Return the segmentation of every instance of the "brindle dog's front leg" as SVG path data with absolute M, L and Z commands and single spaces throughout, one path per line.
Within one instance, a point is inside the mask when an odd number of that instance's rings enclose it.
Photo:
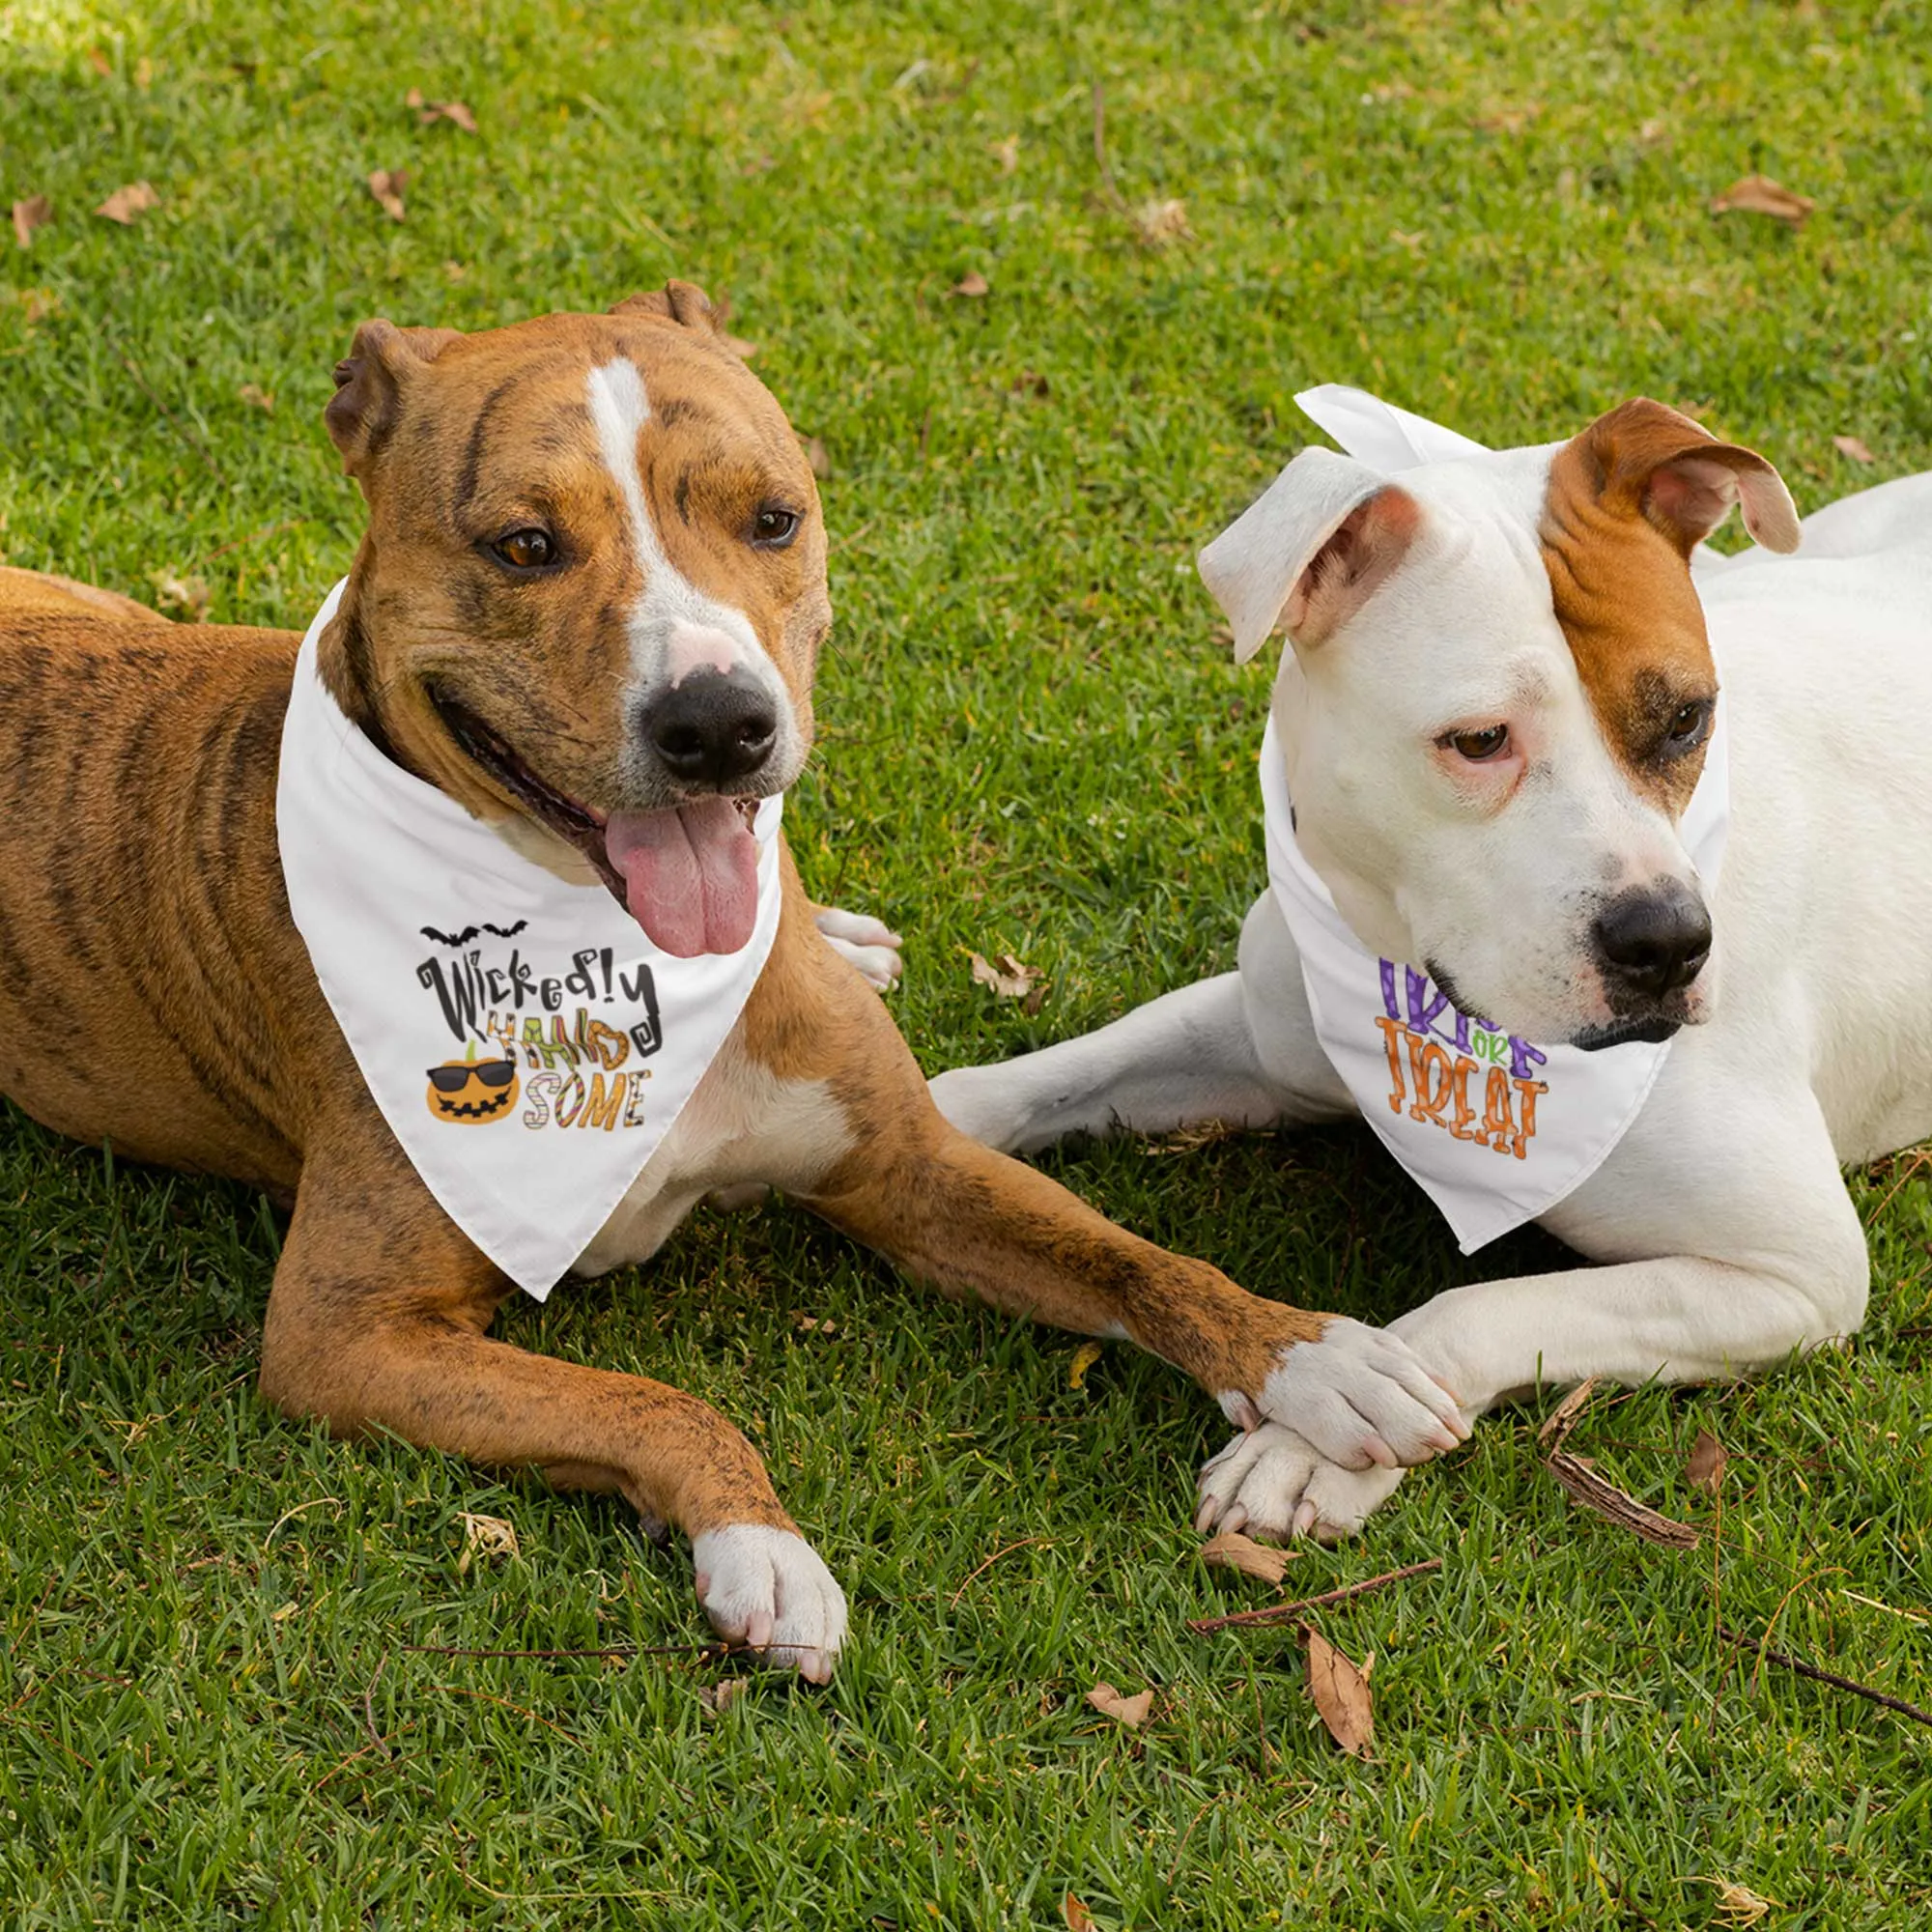
M 846 1627 L 843 1594 L 778 1500 L 756 1451 L 729 1422 L 702 1402 L 668 1385 L 528 1353 L 484 1333 L 511 1286 L 459 1232 L 427 1194 L 371 1109 L 352 1137 L 309 1155 L 272 1291 L 265 1329 L 261 1386 L 268 1399 L 288 1412 L 321 1417 L 341 1435 L 377 1428 L 492 1465 L 535 1465 L 559 1487 L 623 1493 L 652 1529 L 670 1523 L 690 1535 L 702 1605 L 721 1635 L 767 1650 L 770 1660 L 824 1682 Z
M 1119 1228 L 1044 1176 L 957 1132 L 936 1110 L 909 1053 L 875 1000 L 862 999 L 858 980 L 845 974 L 850 990 L 838 1014 L 847 1051 L 832 1080 L 857 1142 L 805 1197 L 815 1210 L 921 1278 L 1076 1332 L 1125 1337 L 1187 1372 L 1245 1430 L 1268 1420 L 1290 1423 L 1349 1467 L 1411 1465 L 1454 1446 L 1467 1433 L 1453 1397 L 1386 1331 L 1252 1296 L 1208 1264 L 1172 1254 Z

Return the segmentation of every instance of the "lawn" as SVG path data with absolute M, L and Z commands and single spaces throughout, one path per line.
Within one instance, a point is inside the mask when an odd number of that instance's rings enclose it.
M 895 922 L 910 943 L 897 1017 L 929 1069 L 1074 1034 L 1232 959 L 1237 919 L 1264 875 L 1252 769 L 1269 669 L 1233 668 L 1190 558 L 1308 436 L 1290 399 L 1308 381 L 1355 381 L 1493 442 L 1559 437 L 1634 392 L 1674 401 L 1778 462 L 1804 506 L 1932 461 L 1932 8 L 1818 4 L 918 6 L 219 5 L 0 4 L 0 200 L 50 197 L 54 220 L 0 254 L 0 553 L 148 597 L 200 598 L 212 619 L 301 626 L 351 555 L 360 518 L 318 418 L 358 318 L 479 327 L 688 276 L 724 297 L 766 381 L 825 454 L 838 635 L 819 686 L 823 751 L 786 820 L 810 886 Z M 624 1513 L 385 1441 L 346 1447 L 268 1411 L 251 1387 L 279 1228 L 266 1205 L 233 1186 L 118 1168 L 9 1114 L 0 1124 L 0 1901 L 8 1926 L 978 1928 L 1101 1928 L 1707 1926 L 1845 1927 L 1913 1928 L 1932 1918 L 1932 1731 L 1722 1645 L 1719 1621 L 1907 1699 L 1932 1705 L 1926 1369 L 1932 1335 L 1932 1182 L 1910 1158 L 1858 1179 L 1876 1264 L 1871 1320 L 1855 1347 L 1749 1385 L 1600 1399 L 1571 1445 L 1703 1540 L 1673 1553 L 1572 1507 L 1538 1463 L 1535 1409 L 1493 1417 L 1343 1549 L 1297 1553 L 1285 1585 L 1298 1597 L 1433 1557 L 1442 1570 L 1317 1615 L 1329 1641 L 1375 1665 L 1374 1756 L 1341 1755 L 1310 1707 L 1293 1629 L 1191 1636 L 1183 1620 L 1268 1600 L 1267 1587 L 1198 1564 L 1190 1476 L 1225 1425 L 1176 1375 L 1116 1344 L 1078 1380 L 1073 1339 L 931 1300 L 796 1211 L 697 1218 L 654 1265 L 509 1309 L 503 1331 L 525 1345 L 681 1382 L 742 1423 L 853 1599 L 855 1639 L 824 1693 L 764 1679 L 719 1711 L 684 1549 L 654 1550 Z M 1122 1221 L 1280 1295 L 1383 1318 L 1454 1282 L 1550 1264 L 1554 1244 L 1524 1236 L 1468 1260 L 1361 1130 L 1061 1153 L 1052 1170 Z M 1012 952 L 1052 980 L 1036 1015 L 972 981 L 966 952 Z M 1709 203 L 1753 171 L 1816 199 L 1803 228 Z M 1098 1679 L 1155 1697 L 1138 1731 L 1084 1702 Z M 520 1553 L 466 1556 L 466 1513 L 511 1523 Z M 1684 1469 L 1700 1430 L 1730 1455 L 1715 1500 Z M 144 179 L 159 202 L 125 228 L 91 211 Z M 373 169 L 407 170 L 399 223 L 366 186 Z M 472 109 L 476 131 L 406 106 L 410 90 Z M 479 1657 L 466 1651 L 603 1649 L 635 1657 Z

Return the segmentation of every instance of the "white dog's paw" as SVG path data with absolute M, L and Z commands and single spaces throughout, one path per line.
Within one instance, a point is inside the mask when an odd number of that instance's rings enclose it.
M 744 1523 L 704 1532 L 692 1543 L 697 1594 L 707 1617 L 722 1638 L 763 1652 L 763 1662 L 796 1670 L 812 1683 L 827 1683 L 847 1629 L 845 1596 L 817 1553 L 797 1534 L 769 1525 Z
M 1236 1436 L 1203 1466 L 1198 1481 L 1197 1531 L 1242 1531 L 1251 1536 L 1280 1541 L 1310 1535 L 1329 1543 L 1359 1531 L 1368 1515 L 1391 1494 L 1406 1473 L 1402 1468 L 1374 1466 L 1360 1471 L 1338 1467 L 1293 1431 L 1271 1422 Z
M 880 992 L 888 991 L 902 975 L 901 937 L 876 919 L 837 908 L 821 907 L 813 912 L 817 928 L 833 950 L 854 966 Z
M 1330 1318 L 1319 1339 L 1294 1345 L 1283 1352 L 1265 1378 L 1259 1404 L 1262 1416 L 1305 1436 L 1325 1458 L 1347 1469 L 1413 1465 L 1453 1448 L 1467 1437 L 1470 1429 L 1455 1398 L 1426 1368 L 1401 1337 L 1347 1318 Z

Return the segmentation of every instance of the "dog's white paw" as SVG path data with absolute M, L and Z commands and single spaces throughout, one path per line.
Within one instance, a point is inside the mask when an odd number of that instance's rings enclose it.
M 1204 1534 L 1216 1529 L 1279 1541 L 1309 1535 L 1325 1544 L 1359 1531 L 1367 1516 L 1393 1492 L 1406 1471 L 1399 1467 L 1343 1468 L 1321 1455 L 1310 1442 L 1291 1429 L 1269 1422 L 1236 1436 L 1204 1465 L 1197 1482 L 1200 1499 L 1195 1527 Z
M 810 1682 L 827 1683 L 848 1626 L 844 1595 L 818 1554 L 797 1534 L 769 1525 L 745 1523 L 704 1532 L 692 1543 L 697 1594 L 711 1625 L 723 1638 L 762 1652 L 764 1661 L 780 1667 L 794 1668 Z
M 814 918 L 818 930 L 835 952 L 851 963 L 880 992 L 888 991 L 902 975 L 901 937 L 876 919 L 838 908 L 816 908 Z
M 1286 1349 L 1266 1377 L 1258 1405 L 1264 1419 L 1280 1423 L 1308 1440 L 1328 1460 L 1347 1469 L 1405 1466 L 1423 1463 L 1466 1439 L 1470 1429 L 1454 1396 L 1429 1372 L 1401 1337 L 1347 1318 L 1331 1318 L 1319 1339 Z

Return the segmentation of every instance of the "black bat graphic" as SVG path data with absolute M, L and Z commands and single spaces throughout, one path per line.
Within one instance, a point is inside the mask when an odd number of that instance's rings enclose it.
M 521 920 L 509 927 L 501 927 L 488 922 L 469 926 L 456 935 L 449 935 L 428 926 L 420 928 L 424 936 L 447 947 L 456 948 L 465 945 L 485 931 L 501 938 L 514 937 L 526 929 L 528 921 Z

